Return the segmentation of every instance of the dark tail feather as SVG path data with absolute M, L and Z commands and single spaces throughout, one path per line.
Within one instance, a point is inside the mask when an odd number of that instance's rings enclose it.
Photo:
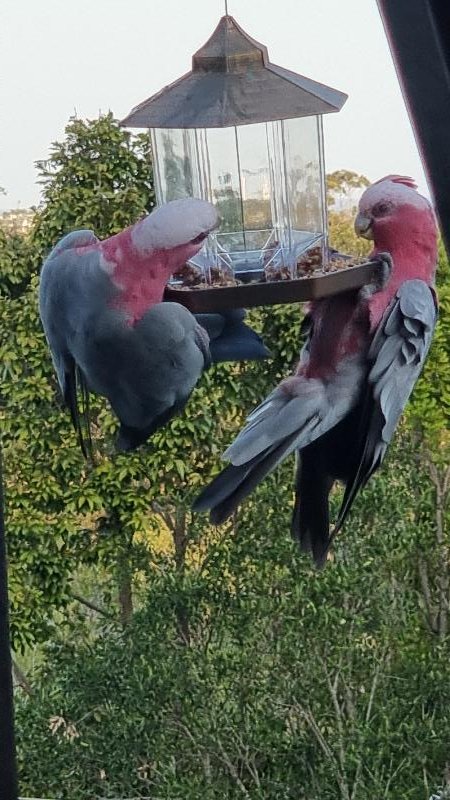
M 303 451 L 297 468 L 295 502 L 291 526 L 291 534 L 299 543 L 301 550 L 312 555 L 316 567 L 320 568 L 324 566 L 331 541 L 330 536 L 329 503 L 328 499 L 333 480 L 323 472 L 314 464 L 314 458 L 308 457 L 307 452 Z
M 367 454 L 371 449 L 371 438 L 369 429 L 372 412 L 373 401 L 369 393 L 362 405 L 357 406 L 340 423 L 301 452 L 296 483 L 296 498 L 292 523 L 292 535 L 299 540 L 302 548 L 311 552 L 317 566 L 323 565 L 335 537 L 342 527 L 350 511 L 356 496 L 377 466 L 377 462 L 368 464 Z M 342 481 L 346 487 L 337 520 L 330 532 L 329 509 L 328 497 L 335 479 Z
M 237 309 L 218 315 L 203 315 L 197 315 L 198 322 L 205 327 L 210 336 L 210 350 L 213 363 L 232 361 L 257 360 L 269 358 L 271 353 L 266 347 L 262 339 L 252 328 L 245 324 L 245 311 L 241 309 Z M 220 317 L 221 325 L 213 324 L 212 317 Z
M 234 512 L 237 507 L 253 490 L 289 453 L 292 443 L 297 436 L 297 433 L 286 439 L 277 447 L 270 449 L 255 457 L 252 461 L 240 466 L 229 465 L 203 491 L 194 503 L 193 507 L 194 511 L 200 511 L 211 509 L 210 519 L 213 524 L 221 524 Z
M 81 406 L 82 404 L 81 418 L 83 422 L 84 429 L 86 436 L 86 440 L 84 440 L 85 448 L 89 457 L 92 462 L 94 461 L 93 445 L 91 431 L 90 400 L 89 391 L 85 379 L 78 367 L 76 369 L 76 381 L 81 393 Z
M 251 465 L 245 464 L 240 466 L 229 465 L 204 489 L 194 502 L 192 507 L 195 512 L 200 512 L 213 509 L 225 501 L 234 493 L 247 476 L 251 469 Z
M 364 488 L 371 476 L 379 467 L 382 461 L 382 457 L 377 451 L 377 431 L 382 429 L 383 422 L 381 418 L 381 413 L 375 409 L 372 394 L 368 393 L 361 411 L 359 422 L 359 436 L 355 459 L 346 481 L 346 489 L 332 535 L 332 539 L 342 527 L 360 490 Z
M 381 465 L 382 459 L 379 457 L 369 464 L 363 459 L 354 475 L 347 483 L 344 495 L 337 519 L 333 530 L 329 540 L 332 540 L 339 533 L 345 522 L 355 500 L 360 490 L 364 488 L 371 476 Z M 366 452 L 362 457 L 365 458 Z
M 93 447 L 90 426 L 89 397 L 89 393 L 83 376 L 72 359 L 68 370 L 65 373 L 65 377 L 64 400 L 69 409 L 72 423 L 77 435 L 78 441 L 84 458 L 93 460 Z M 81 413 L 78 402 L 78 394 L 77 389 L 80 389 L 82 404 Z M 86 433 L 87 443 L 84 434 L 83 427 Z

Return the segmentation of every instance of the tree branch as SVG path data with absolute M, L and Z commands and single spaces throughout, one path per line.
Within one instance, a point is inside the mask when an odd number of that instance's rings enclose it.
M 338 730 L 338 754 L 340 766 L 341 784 L 341 790 L 344 794 L 344 797 L 350 799 L 350 792 L 346 774 L 345 763 L 344 725 L 342 711 L 338 697 L 338 689 L 340 673 L 338 668 L 333 683 L 331 677 L 323 660 L 322 665 L 323 669 L 335 712 Z
M 27 695 L 32 696 L 33 693 L 32 688 L 26 677 L 24 673 L 14 658 L 11 653 L 13 677 L 16 683 Z
M 70 592 L 70 596 L 76 601 L 104 617 L 108 618 L 112 620 L 117 620 L 116 616 L 100 606 L 89 600 L 74 592 Z
M 223 745 L 219 737 L 216 739 L 220 752 L 222 761 L 226 766 L 230 774 L 238 787 L 247 800 L 251 800 L 251 796 L 243 783 L 240 778 L 237 770 L 235 766 L 231 761 L 223 746 Z
M 428 625 L 433 633 L 438 633 L 436 615 L 433 604 L 429 582 L 427 565 L 423 557 L 419 557 L 418 566 L 419 575 L 425 607 L 425 613 Z
M 323 752 L 333 766 L 336 775 L 336 779 L 341 793 L 342 800 L 350 800 L 348 785 L 344 775 L 342 773 L 337 760 L 333 752 L 327 743 L 310 709 L 302 706 L 299 702 L 295 700 L 294 705 L 298 710 L 301 716 L 305 719 L 311 730 L 314 734 Z
M 174 530 L 176 522 L 174 517 L 167 507 L 163 507 L 161 504 L 156 501 L 154 501 L 151 506 L 153 511 L 159 515 L 162 519 L 166 526 L 172 531 Z

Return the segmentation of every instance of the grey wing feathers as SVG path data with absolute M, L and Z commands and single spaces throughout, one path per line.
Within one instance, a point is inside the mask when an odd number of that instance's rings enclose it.
M 321 417 L 317 412 L 317 395 L 315 404 L 312 398 L 304 397 L 290 398 L 278 389 L 269 396 L 247 419 L 247 423 L 237 437 L 224 454 L 224 459 L 235 465 L 240 465 L 248 462 L 279 444 L 294 433 L 306 444 L 310 441 Z M 295 443 L 292 449 L 296 447 Z
M 257 360 L 268 358 L 270 354 L 260 336 L 250 327 L 245 323 L 246 313 L 244 309 L 234 309 L 219 313 L 197 314 L 196 319 L 202 328 L 206 330 L 210 340 L 209 347 L 210 359 L 212 363 L 235 361 Z
M 87 229 L 81 229 L 69 233 L 62 237 L 48 255 L 48 260 L 58 255 L 63 251 L 95 244 L 99 242 L 99 240 L 93 232 Z
M 92 231 L 85 229 L 70 232 L 59 240 L 48 256 L 41 272 L 40 282 L 39 303 L 40 314 L 64 400 L 69 409 L 73 425 L 78 437 L 82 452 L 86 458 L 89 451 L 92 457 L 92 444 L 90 432 L 89 405 L 88 391 L 82 374 L 77 367 L 74 359 L 68 351 L 65 341 L 65 330 L 61 331 L 59 325 L 55 323 L 55 315 L 63 314 L 67 299 L 64 295 L 64 281 L 60 279 L 61 271 L 66 265 L 60 258 L 65 259 L 75 248 L 98 244 L 99 240 Z M 81 410 L 78 397 L 78 387 L 81 391 Z
M 410 395 L 423 367 L 431 342 L 437 319 L 437 310 L 433 292 L 427 284 L 420 280 L 411 280 L 402 284 L 380 323 L 368 353 L 369 362 L 372 366 L 368 375 L 368 388 L 362 413 L 361 444 L 361 454 L 354 474 L 348 483 L 334 533 L 341 527 L 356 495 L 383 461 L 388 446 Z
M 219 524 L 225 520 L 245 497 L 280 463 L 297 449 L 305 447 L 338 421 L 345 414 L 343 402 L 337 403 L 335 408 L 328 405 L 326 393 L 318 390 L 311 393 L 314 397 L 308 397 L 308 391 L 301 397 L 290 398 L 277 388 L 248 418 L 246 426 L 225 453 L 224 458 L 232 462 L 200 495 L 195 502 L 193 508 L 197 511 L 212 509 L 210 517 L 212 523 Z M 319 385 L 319 381 L 305 381 L 305 385 L 312 383 Z M 350 401 L 347 396 L 346 407 Z
M 239 466 L 229 465 L 218 475 L 210 485 L 206 487 L 193 504 L 193 510 L 198 511 L 211 510 L 210 519 L 213 524 L 222 524 L 232 513 L 242 500 L 246 498 L 265 477 L 295 449 L 295 442 L 299 436 L 295 433 L 250 461 Z
M 205 364 L 205 347 L 199 347 L 197 324 L 189 311 L 176 303 L 160 303 L 148 310 L 134 328 L 116 324 L 112 314 L 107 312 L 109 322 L 102 334 L 96 337 L 96 344 L 103 354 L 109 350 L 103 365 L 97 364 L 96 374 L 101 379 L 94 387 L 97 392 L 108 397 L 118 417 L 127 425 L 137 428 L 148 428 L 155 418 L 167 412 L 173 406 L 177 406 L 188 397 L 197 383 Z
M 210 520 L 217 524 L 225 520 L 236 507 L 255 487 L 263 478 L 296 449 L 305 447 L 335 425 L 351 410 L 357 399 L 364 370 L 360 357 L 348 359 L 342 366 L 333 383 L 314 378 L 298 377 L 294 395 L 290 393 L 282 386 L 276 388 L 250 415 L 245 426 L 225 453 L 223 458 L 232 462 L 200 495 L 194 504 L 194 509 L 198 511 L 212 509 Z
M 342 361 L 333 381 L 326 381 L 316 378 L 298 378 L 296 394 L 289 394 L 282 386 L 275 389 L 249 416 L 246 425 L 225 453 L 223 457 L 236 465 L 243 464 L 270 448 L 278 446 L 281 442 L 296 433 L 297 437 L 293 439 L 290 451 L 305 447 L 339 422 L 351 409 L 357 400 L 364 372 L 360 354 Z M 310 345 L 307 340 L 302 352 L 302 358 Z

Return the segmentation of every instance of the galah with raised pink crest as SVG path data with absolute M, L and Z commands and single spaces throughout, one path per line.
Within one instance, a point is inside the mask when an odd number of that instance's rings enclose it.
M 362 195 L 355 223 L 356 232 L 374 242 L 371 258 L 382 260 L 384 274 L 379 284 L 313 302 L 305 321 L 308 334 L 295 374 L 283 381 L 248 417 L 244 428 L 223 456 L 230 464 L 201 494 L 194 505 L 195 510 L 210 510 L 211 522 L 218 524 L 227 519 L 268 473 L 294 451 L 298 456 L 292 530 L 302 549 L 310 552 L 318 567 L 324 562 L 332 539 L 342 526 L 358 492 L 380 466 L 406 403 L 423 367 L 431 342 L 437 318 L 436 296 L 433 288 L 437 257 L 437 231 L 435 217 L 429 201 L 419 194 L 412 179 L 391 174 L 369 187 Z M 345 483 L 345 493 L 334 529 L 330 530 L 328 494 L 337 479 Z

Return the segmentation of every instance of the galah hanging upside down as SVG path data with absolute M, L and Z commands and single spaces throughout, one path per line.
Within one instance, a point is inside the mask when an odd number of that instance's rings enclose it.
M 194 505 L 195 510 L 211 509 L 210 520 L 217 525 L 226 520 L 258 483 L 294 450 L 298 455 L 292 533 L 305 551 L 310 551 L 318 567 L 325 560 L 332 538 L 342 525 L 358 492 L 381 464 L 405 405 L 422 369 L 432 338 L 437 318 L 437 308 L 433 284 L 437 258 L 437 234 L 435 218 L 429 202 L 417 192 L 415 182 L 409 178 L 391 175 L 370 186 L 361 197 L 354 228 L 358 234 L 374 241 L 371 258 L 381 258 L 386 270 L 381 284 L 313 302 L 306 320 L 308 334 L 295 375 L 284 380 L 249 416 L 245 426 L 223 456 L 230 464 L 201 494 Z M 330 536 L 328 496 L 336 479 L 345 482 L 345 494 L 334 529 Z
M 120 450 L 128 451 L 136 448 L 184 407 L 203 371 L 211 362 L 265 358 L 269 354 L 261 340 L 243 321 L 246 312 L 239 310 L 225 314 L 207 314 L 196 317 L 178 303 L 162 302 L 165 287 L 171 274 L 179 269 L 200 250 L 206 237 L 218 224 L 217 212 L 211 204 L 199 199 L 188 198 L 167 203 L 134 225 L 102 242 L 89 230 L 79 230 L 66 235 L 53 249 L 43 266 L 40 282 L 40 314 L 63 395 L 85 455 L 86 451 L 77 399 L 77 384 L 81 389 L 85 405 L 89 390 L 106 397 L 121 422 L 117 445 Z

